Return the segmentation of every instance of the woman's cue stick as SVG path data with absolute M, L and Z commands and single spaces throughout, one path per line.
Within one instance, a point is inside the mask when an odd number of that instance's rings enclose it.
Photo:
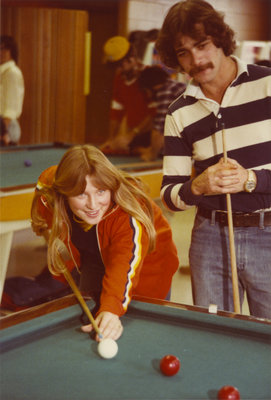
M 240 304 L 239 290 L 238 283 L 238 278 L 236 262 L 236 257 L 234 239 L 233 222 L 232 217 L 232 213 L 231 198 L 230 193 L 226 193 L 227 209 L 228 224 L 229 236 L 230 254 L 231 264 L 232 282 L 233 292 L 234 312 L 239 314 L 241 313 Z M 226 164 L 227 160 L 226 140 L 225 137 L 225 128 L 223 123 L 222 128 L 222 133 L 223 153 L 224 161 Z
M 63 269 L 63 273 L 67 281 L 76 297 L 90 321 L 94 329 L 98 335 L 101 340 L 103 336 L 99 329 L 97 324 L 85 301 L 72 276 L 66 266 L 65 261 L 66 260 L 71 258 L 70 254 L 66 247 L 66 246 L 63 242 L 59 240 L 59 245 L 60 249 L 59 250 L 60 258 Z

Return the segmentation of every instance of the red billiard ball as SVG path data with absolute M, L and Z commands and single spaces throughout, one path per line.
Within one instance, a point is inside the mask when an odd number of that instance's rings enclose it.
M 180 367 L 180 362 L 178 358 L 176 356 L 172 355 L 165 355 L 160 361 L 160 369 L 163 374 L 167 376 L 172 376 L 176 374 L 179 371 Z
M 237 388 L 236 388 L 232 386 L 224 386 L 222 387 L 221 387 L 218 393 L 218 400 L 240 400 L 240 394 Z

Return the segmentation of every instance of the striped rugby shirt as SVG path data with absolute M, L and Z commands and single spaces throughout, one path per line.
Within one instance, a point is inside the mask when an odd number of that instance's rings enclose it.
M 237 160 L 245 169 L 253 169 L 257 176 L 257 187 L 253 193 L 242 192 L 231 195 L 232 211 L 249 212 L 270 209 L 271 205 L 271 69 L 251 64 L 246 64 L 234 56 L 238 66 L 238 72 L 237 76 L 225 93 L 221 104 L 205 97 L 199 86 L 191 82 L 184 93 L 170 105 L 165 124 L 165 149 L 163 165 L 163 178 L 161 192 L 161 197 L 169 208 L 174 211 L 183 210 L 193 205 L 214 210 L 227 210 L 226 199 L 225 195 L 197 196 L 191 192 L 191 174 L 193 164 L 197 175 L 201 174 L 206 168 L 218 162 L 223 155 L 222 132 L 222 124 L 224 124 L 227 150 L 228 157 Z

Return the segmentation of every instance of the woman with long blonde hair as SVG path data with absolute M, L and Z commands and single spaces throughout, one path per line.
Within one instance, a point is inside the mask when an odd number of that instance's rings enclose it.
M 45 235 L 48 240 L 48 267 L 52 274 L 59 278 L 63 277 L 63 270 L 59 261 L 59 241 L 66 244 L 71 257 L 66 263 L 66 268 L 72 271 L 76 268 L 80 274 L 80 288 L 83 293 L 91 295 L 96 302 L 95 318 L 103 337 L 119 338 L 123 330 L 119 317 L 125 313 L 133 294 L 164 299 L 170 290 L 172 277 L 178 267 L 177 251 L 172 239 L 172 233 L 169 225 L 158 206 L 149 198 L 141 182 L 130 175 L 116 168 L 99 149 L 90 145 L 79 145 L 71 148 L 64 154 L 58 166 L 53 166 L 44 171 L 39 178 L 32 206 L 32 228 L 37 235 Z M 87 325 L 82 329 L 88 332 L 93 329 L 92 325 Z

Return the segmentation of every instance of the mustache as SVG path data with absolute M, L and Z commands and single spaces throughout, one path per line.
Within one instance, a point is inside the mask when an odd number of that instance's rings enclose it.
M 193 75 L 203 71 L 208 68 L 214 68 L 214 66 L 212 62 L 209 62 L 209 63 L 199 66 L 192 68 L 189 73 L 190 76 L 194 76 Z

